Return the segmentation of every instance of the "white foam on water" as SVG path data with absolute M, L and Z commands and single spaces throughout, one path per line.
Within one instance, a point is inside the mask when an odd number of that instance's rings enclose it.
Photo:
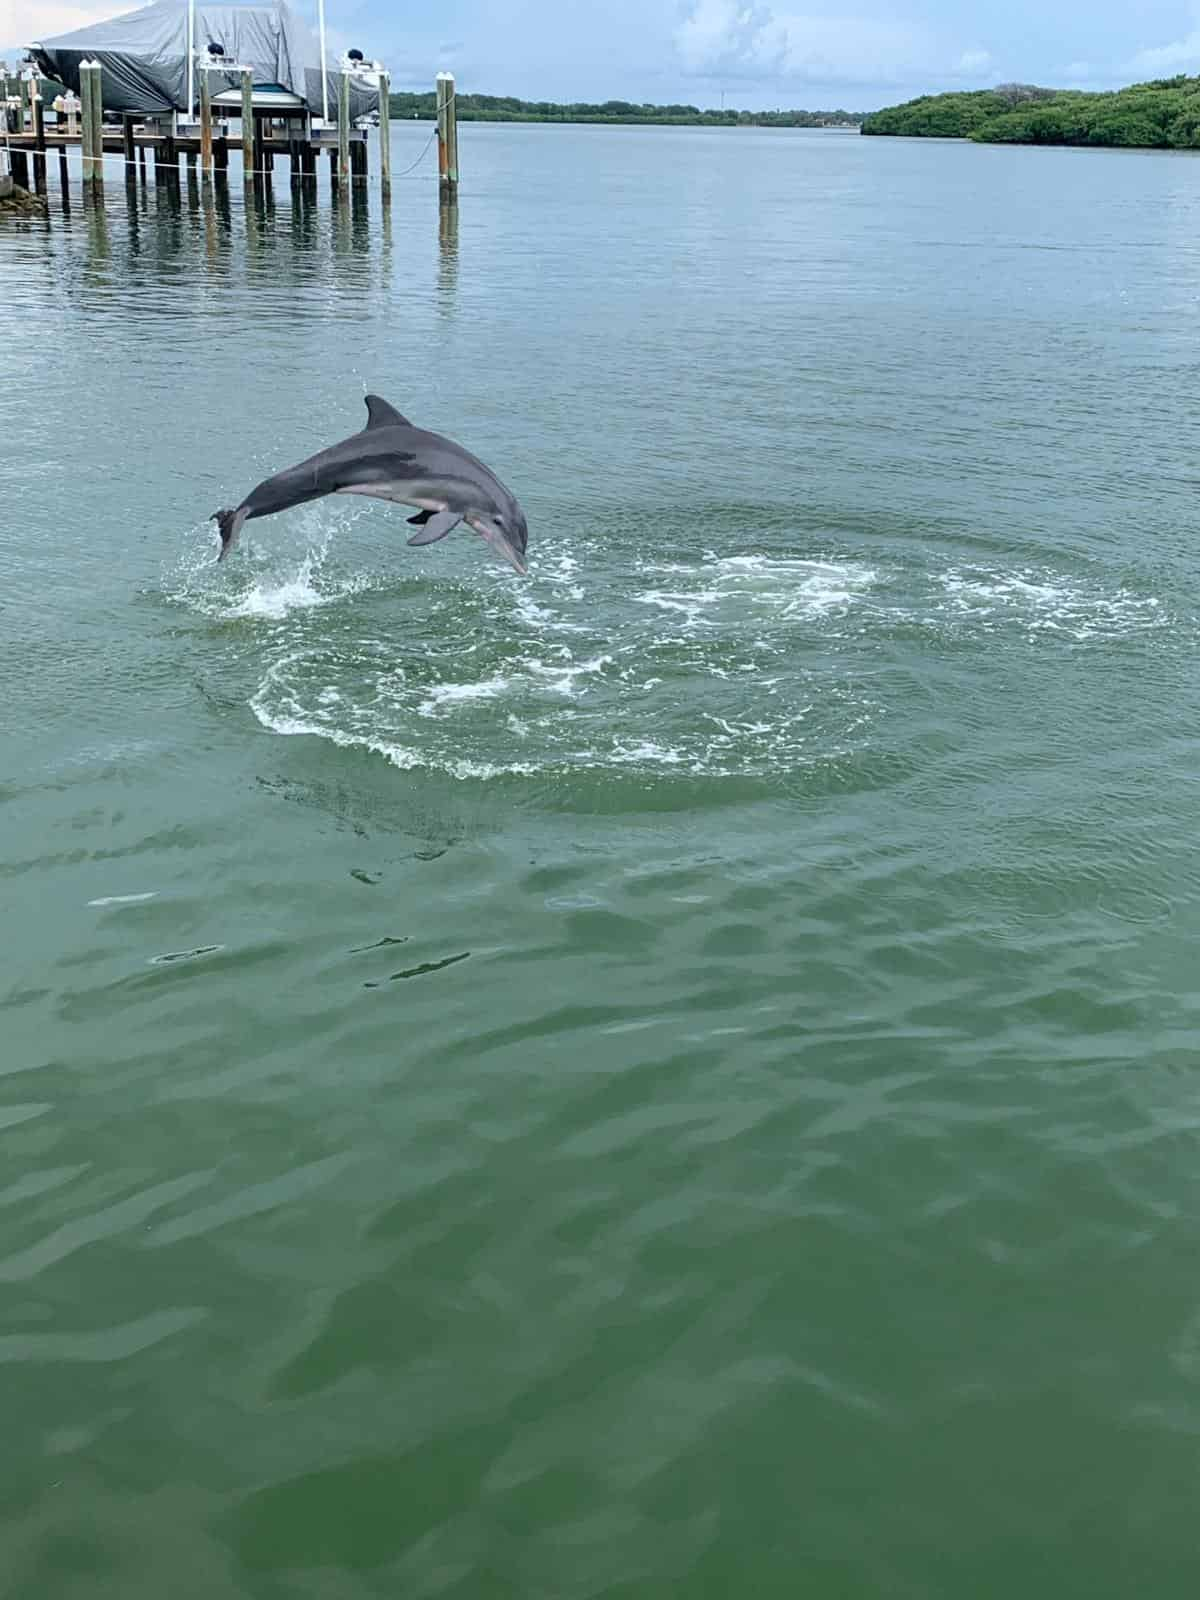
M 685 575 L 703 580 L 701 586 L 656 586 L 632 596 L 638 603 L 683 616 L 686 630 L 744 621 L 750 614 L 758 621 L 812 619 L 843 612 L 873 588 L 879 579 L 876 569 L 860 562 L 842 562 L 809 558 L 783 558 L 754 554 L 718 557 L 711 554 L 692 568 L 678 563 L 652 563 L 639 567 L 639 575 Z
M 243 535 L 242 546 L 230 563 L 217 564 L 210 525 L 195 530 L 196 540 L 163 584 L 170 598 L 215 620 L 247 619 L 279 622 L 294 613 L 330 605 L 369 588 L 373 580 L 364 573 L 330 575 L 325 571 L 335 537 L 355 519 L 345 514 L 332 527 L 311 508 L 301 520 L 307 539 L 300 551 L 275 549 L 256 544 Z
M 88 901 L 87 906 L 96 908 L 143 903 L 157 897 L 159 891 L 144 892 L 100 897 Z
M 575 662 L 568 650 L 564 646 L 561 652 L 565 659 L 559 663 L 546 662 L 533 658 L 528 658 L 522 663 L 531 674 L 541 681 L 541 686 L 551 692 L 571 698 L 577 697 L 587 692 L 587 684 L 580 685 L 580 679 L 603 673 L 605 668 L 613 664 L 614 658 L 606 653 L 582 662 Z
M 429 717 L 436 716 L 463 704 L 498 698 L 511 687 L 511 679 L 505 675 L 499 674 L 487 679 L 472 683 L 444 683 L 432 686 L 428 691 L 426 699 L 418 705 L 417 710 L 420 715 Z
M 615 742 L 609 759 L 616 765 L 681 766 L 687 758 L 679 751 L 671 747 L 661 745 L 652 740 L 642 740 L 634 742 Z
M 935 576 L 946 602 L 943 609 L 987 630 L 1016 623 L 1033 633 L 1059 634 L 1078 642 L 1121 638 L 1169 626 L 1170 615 L 1157 596 L 1137 594 L 1125 588 L 1106 591 L 1066 577 L 1027 568 L 1012 571 L 977 568 L 953 569 Z
M 298 717 L 273 713 L 257 693 L 250 701 L 251 709 L 262 726 L 281 736 L 305 735 L 321 738 L 341 748 L 364 750 L 381 756 L 400 770 L 435 770 L 458 779 L 490 779 L 510 775 L 533 775 L 542 770 L 541 763 L 520 762 L 496 763 L 442 755 L 437 753 L 412 749 L 369 734 L 355 734 L 339 728 L 320 724 Z
M 633 597 L 637 603 L 683 616 L 685 625 L 689 629 L 710 625 L 704 614 L 707 608 L 719 602 L 723 597 L 719 587 L 692 593 L 677 591 L 649 590 Z

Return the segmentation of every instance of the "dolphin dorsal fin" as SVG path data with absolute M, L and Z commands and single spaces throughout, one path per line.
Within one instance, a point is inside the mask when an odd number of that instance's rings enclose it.
M 369 415 L 366 429 L 397 425 L 412 426 L 408 419 L 387 402 L 377 395 L 371 394 L 364 396 Z

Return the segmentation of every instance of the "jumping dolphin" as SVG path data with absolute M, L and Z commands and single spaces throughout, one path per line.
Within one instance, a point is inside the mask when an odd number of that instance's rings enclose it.
M 408 519 L 420 529 L 406 542 L 414 547 L 439 541 L 463 520 L 524 575 L 528 525 L 518 501 L 487 467 L 457 444 L 439 435 L 417 428 L 382 398 L 367 394 L 368 421 L 362 431 L 263 481 L 235 508 L 214 513 L 221 537 L 220 562 L 234 548 L 244 523 L 332 493 L 366 495 L 419 508 L 418 514 Z

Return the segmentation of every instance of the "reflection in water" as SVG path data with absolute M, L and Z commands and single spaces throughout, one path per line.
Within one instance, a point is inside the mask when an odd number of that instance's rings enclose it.
M 458 282 L 459 233 L 458 229 L 459 215 L 457 202 L 439 204 L 438 231 L 439 251 L 437 277 L 437 285 L 439 310 L 446 314 L 454 311 Z
M 315 186 L 306 181 L 293 185 L 291 196 L 291 239 L 297 249 L 304 252 L 311 252 L 318 242 L 319 235 Z
M 219 170 L 214 177 L 214 205 L 225 235 L 228 236 L 232 228 L 230 194 L 228 178 L 225 172 Z
M 363 184 L 355 187 L 352 198 L 352 245 L 356 253 L 367 253 L 371 246 L 370 229 L 369 192 L 367 186 Z
M 96 199 L 88 196 L 85 188 L 85 213 L 87 220 L 87 232 L 89 251 L 89 265 L 93 266 L 108 262 L 111 255 L 111 248 L 106 214 L 103 197 Z
M 137 260 L 141 252 L 139 199 L 135 172 L 128 170 L 125 182 L 126 212 L 129 240 L 129 254 L 131 260 Z
M 288 314 L 305 315 L 313 292 L 322 287 L 361 312 L 368 302 L 386 302 L 392 294 L 397 251 L 415 249 L 412 231 L 395 229 L 389 201 L 376 207 L 370 187 L 355 183 L 332 193 L 303 178 L 288 187 L 278 206 L 270 184 L 234 185 L 219 168 L 210 180 L 197 169 L 187 174 L 187 183 L 165 181 L 142 188 L 132 167 L 123 183 L 115 182 L 98 204 L 85 194 L 83 235 L 88 243 L 78 262 L 90 293 L 132 285 L 122 277 L 136 266 L 136 302 L 140 313 L 155 309 L 170 280 L 189 284 L 199 276 L 231 286 L 254 284 L 260 313 L 289 306 Z M 438 218 L 439 259 L 435 301 L 445 313 L 453 307 L 457 296 L 458 208 L 442 208 Z

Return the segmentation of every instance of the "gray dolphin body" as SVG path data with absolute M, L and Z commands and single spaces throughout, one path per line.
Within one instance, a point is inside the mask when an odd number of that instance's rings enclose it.
M 366 495 L 415 507 L 419 513 L 407 520 L 421 527 L 407 542 L 411 546 L 430 544 L 445 536 L 463 520 L 520 573 L 526 573 L 527 522 L 517 500 L 486 466 L 451 440 L 416 427 L 379 396 L 367 395 L 368 422 L 361 432 L 263 481 L 235 508 L 214 513 L 221 537 L 220 561 L 234 548 L 244 523 L 332 493 Z

